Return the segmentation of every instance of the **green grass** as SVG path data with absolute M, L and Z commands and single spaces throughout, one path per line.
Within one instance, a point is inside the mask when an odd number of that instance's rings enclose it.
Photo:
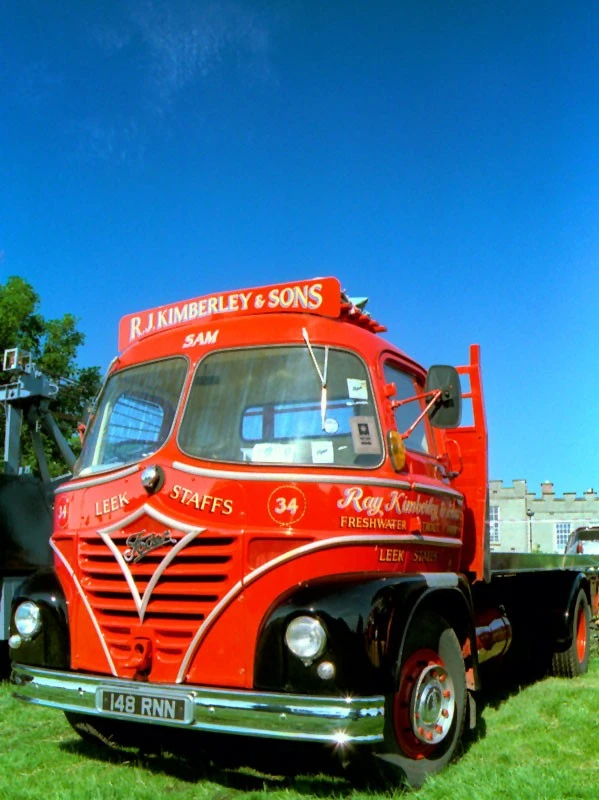
M 15 702 L 8 684 L 1 684 L 0 695 L 0 799 L 43 798 L 135 799 L 164 797 L 227 800 L 267 797 L 271 800 L 310 800 L 314 798 L 388 798 L 390 794 L 355 788 L 341 776 L 327 773 L 311 774 L 298 760 L 296 769 L 285 775 L 276 774 L 277 761 L 274 755 L 272 773 L 204 764 L 196 757 L 144 753 L 134 750 L 110 750 L 80 741 L 60 712 Z M 463 755 L 439 775 L 430 779 L 421 790 L 409 794 L 414 800 L 492 798 L 550 800 L 566 798 L 596 798 L 599 794 L 599 657 L 593 658 L 588 675 L 576 680 L 546 679 L 502 699 L 506 692 L 489 694 L 481 711 L 478 735 L 465 742 Z M 271 745 L 264 743 L 265 752 L 270 755 Z

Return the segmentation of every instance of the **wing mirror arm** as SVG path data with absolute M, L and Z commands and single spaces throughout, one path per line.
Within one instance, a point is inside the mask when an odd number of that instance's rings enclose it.
M 441 398 L 443 393 L 439 388 L 435 390 L 401 400 L 395 400 L 391 401 L 391 407 L 394 409 L 409 402 L 430 397 L 431 398 L 425 407 L 406 431 L 401 434 L 402 439 L 407 439 L 421 421 L 429 412 Z

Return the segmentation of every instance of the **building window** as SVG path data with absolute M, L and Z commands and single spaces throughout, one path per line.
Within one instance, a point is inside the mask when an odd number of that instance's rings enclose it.
M 491 505 L 489 508 L 489 522 L 490 544 L 500 544 L 499 515 L 499 506 L 495 505 Z
M 558 522 L 555 524 L 556 542 L 556 548 L 558 552 L 563 552 L 566 546 L 571 530 L 571 523 L 567 522 Z

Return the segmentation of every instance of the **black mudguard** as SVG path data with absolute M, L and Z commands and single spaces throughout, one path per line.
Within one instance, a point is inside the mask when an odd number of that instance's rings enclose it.
M 29 640 L 23 640 L 19 648 L 11 650 L 11 657 L 13 661 L 34 666 L 61 669 L 68 669 L 70 662 L 70 650 L 68 630 L 68 617 L 66 600 L 54 571 L 50 569 L 38 571 L 25 580 L 21 585 L 12 605 L 13 612 L 18 605 L 25 600 L 31 600 L 40 606 L 42 622 L 41 630 Z M 11 635 L 17 634 L 11 614 Z
M 457 575 L 439 575 L 411 574 L 388 578 L 370 578 L 354 575 L 311 582 L 280 598 L 266 616 L 260 631 L 255 661 L 254 684 L 256 689 L 317 694 L 345 692 L 363 695 L 392 692 L 395 671 L 407 629 L 416 611 L 426 605 L 447 616 L 461 641 L 473 636 L 472 609 L 468 583 Z M 325 627 L 328 637 L 327 650 L 311 663 L 306 663 L 292 654 L 286 646 L 284 639 L 287 626 L 294 617 L 303 614 L 315 615 Z M 329 679 L 318 677 L 317 666 L 326 660 L 335 666 L 335 676 Z
M 573 621 L 577 597 L 581 589 L 585 592 L 590 603 L 590 592 L 587 578 L 582 572 L 566 573 L 569 579 L 561 581 L 560 592 L 563 605 L 558 601 L 557 605 L 551 609 L 551 630 L 555 645 L 560 650 L 569 648 L 572 642 L 574 630 Z

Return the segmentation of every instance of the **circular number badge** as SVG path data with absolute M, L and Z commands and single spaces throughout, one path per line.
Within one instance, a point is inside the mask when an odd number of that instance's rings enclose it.
M 69 498 L 64 495 L 61 495 L 55 505 L 56 522 L 60 528 L 64 528 L 68 525 L 69 511 Z
M 298 523 L 304 515 L 306 510 L 306 500 L 302 491 L 296 487 L 289 485 L 283 485 L 274 490 L 270 495 L 268 501 L 268 511 L 271 518 L 278 524 L 282 526 L 287 526 Z

